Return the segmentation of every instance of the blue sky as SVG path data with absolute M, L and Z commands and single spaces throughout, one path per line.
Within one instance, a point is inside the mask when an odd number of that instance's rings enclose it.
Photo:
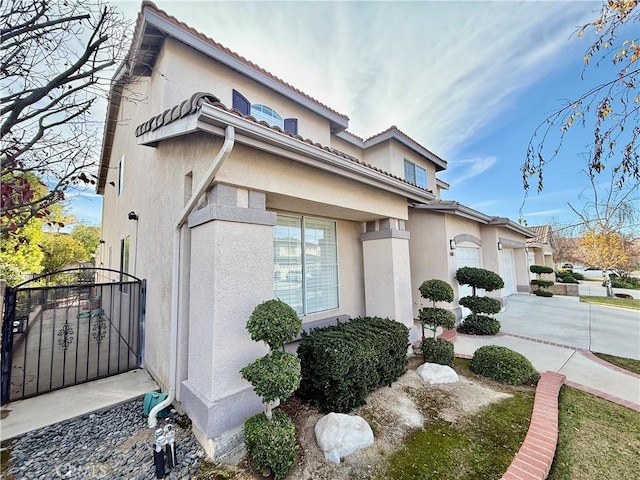
M 343 2 L 171 1 L 156 0 L 158 7 L 350 118 L 350 131 L 366 138 L 394 125 L 449 162 L 449 169 L 438 176 L 452 185 L 442 197 L 457 201 L 490 215 L 503 216 L 516 220 L 522 216 L 531 226 L 555 220 L 568 223 L 575 219 L 567 204 L 580 205 L 579 195 L 588 184 L 581 153 L 586 152 L 591 130 L 574 127 L 563 147 L 559 158 L 547 166 L 545 188 L 541 195 L 533 189 L 521 211 L 524 195 L 520 172 L 529 139 L 540 122 L 561 106 L 562 100 L 571 99 L 615 73 L 609 63 L 588 71 L 586 80 L 580 80 L 584 55 L 591 37 L 576 38 L 576 28 L 596 18 L 600 2 L 550 1 Z M 91 224 L 100 223 L 101 199 L 88 191 L 71 204 L 75 215 Z M 140 2 L 112 1 L 131 19 L 139 12 Z

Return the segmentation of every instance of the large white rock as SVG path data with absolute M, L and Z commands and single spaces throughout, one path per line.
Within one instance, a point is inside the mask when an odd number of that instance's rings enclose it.
M 331 412 L 319 419 L 314 428 L 316 441 L 328 461 L 339 464 L 341 458 L 363 448 L 373 445 L 374 439 L 373 431 L 363 417 Z
M 423 363 L 417 370 L 417 372 L 424 381 L 430 384 L 457 383 L 459 378 L 456 372 L 451 367 L 434 363 Z

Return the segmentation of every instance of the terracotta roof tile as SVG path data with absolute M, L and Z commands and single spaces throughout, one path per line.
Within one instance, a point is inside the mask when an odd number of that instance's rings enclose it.
M 136 138 L 144 134 L 166 125 L 180 118 L 183 118 L 200 110 L 203 103 L 205 102 L 215 107 L 280 133 L 328 152 L 335 155 L 373 170 L 429 193 L 433 193 L 431 190 L 423 189 L 407 181 L 403 178 L 388 172 L 365 162 L 355 157 L 330 146 L 323 145 L 308 138 L 305 138 L 298 134 L 295 135 L 276 126 L 271 126 L 264 121 L 259 121 L 250 115 L 244 115 L 236 109 L 230 108 L 220 102 L 218 98 L 211 94 L 203 92 L 197 92 L 188 99 L 143 123 L 136 128 L 135 132 Z M 181 113 L 168 115 L 167 112 L 177 112 Z

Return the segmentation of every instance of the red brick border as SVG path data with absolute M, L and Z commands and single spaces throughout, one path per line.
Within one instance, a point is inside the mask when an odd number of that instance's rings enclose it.
M 553 372 L 548 371 L 542 374 L 536 388 L 533 411 L 528 432 L 522 445 L 511 464 L 501 480 L 543 480 L 547 478 L 555 453 L 558 434 L 558 395 L 566 376 Z

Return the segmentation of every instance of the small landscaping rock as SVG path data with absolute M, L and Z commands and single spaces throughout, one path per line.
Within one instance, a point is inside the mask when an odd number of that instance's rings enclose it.
M 338 413 L 329 413 L 318 420 L 314 428 L 316 440 L 328 461 L 338 464 L 340 463 L 340 459 L 356 451 L 367 447 L 373 444 L 374 440 L 373 432 L 368 423 L 361 416 L 354 416 Z
M 454 383 L 458 382 L 459 378 L 456 372 L 451 367 L 434 363 L 425 363 L 416 369 L 422 380 L 431 385 L 435 384 Z

